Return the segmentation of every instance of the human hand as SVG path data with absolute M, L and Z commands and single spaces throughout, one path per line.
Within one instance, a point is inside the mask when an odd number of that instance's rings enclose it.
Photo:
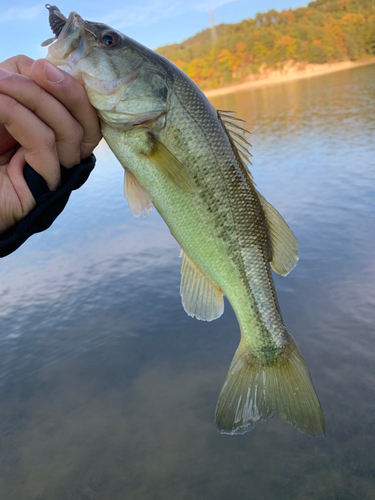
M 23 176 L 23 168 L 27 163 L 44 178 L 50 190 L 56 190 L 60 181 L 60 164 L 67 168 L 73 167 L 89 156 L 102 137 L 96 112 L 89 102 L 83 86 L 70 75 L 56 68 L 43 59 L 35 61 L 23 55 L 12 58 L 0 63 L 0 233 L 6 230 L 28 214 L 34 207 L 36 202 Z

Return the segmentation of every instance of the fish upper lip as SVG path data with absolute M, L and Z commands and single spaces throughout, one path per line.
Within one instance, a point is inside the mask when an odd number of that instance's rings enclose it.
M 83 19 L 80 15 L 75 12 L 71 12 L 66 22 L 56 40 L 61 40 L 72 33 L 78 30 L 84 30 L 92 35 L 95 39 L 99 39 L 98 38 L 97 34 L 89 29 L 88 29 L 87 25 L 91 25 L 91 23 Z
M 80 15 L 75 12 L 71 12 L 57 39 L 58 40 L 65 38 L 69 33 L 70 35 L 69 30 L 71 32 L 75 31 L 83 26 L 84 22 L 84 21 Z

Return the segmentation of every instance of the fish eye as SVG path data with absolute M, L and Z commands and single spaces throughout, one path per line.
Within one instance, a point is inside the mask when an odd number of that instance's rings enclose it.
M 108 47 L 111 47 L 117 44 L 119 40 L 119 38 L 117 34 L 113 32 L 107 32 L 103 34 L 101 38 L 101 43 L 104 45 Z

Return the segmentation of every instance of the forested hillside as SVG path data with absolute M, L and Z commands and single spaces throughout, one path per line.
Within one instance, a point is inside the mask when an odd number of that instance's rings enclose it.
M 300 63 L 321 63 L 339 61 L 347 59 L 355 60 L 371 55 L 375 55 L 375 0 L 316 0 L 303 7 L 280 12 L 273 10 L 263 13 L 258 13 L 254 19 L 250 18 L 237 24 L 217 25 L 215 37 L 209 28 L 182 43 L 162 47 L 156 50 L 171 60 L 190 76 L 202 88 L 213 88 L 243 80 L 247 75 L 258 72 L 263 67 L 279 68 L 289 61 Z

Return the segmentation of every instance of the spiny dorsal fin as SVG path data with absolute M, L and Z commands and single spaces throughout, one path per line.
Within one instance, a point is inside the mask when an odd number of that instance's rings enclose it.
M 273 206 L 257 191 L 259 197 L 262 204 L 269 228 L 272 246 L 272 257 L 271 266 L 274 271 L 283 276 L 286 276 L 294 268 L 298 261 L 299 257 L 299 250 L 298 243 L 293 233 L 283 218 Z
M 238 124 L 246 123 L 246 121 L 235 116 L 237 112 L 233 111 L 223 110 L 217 110 L 221 117 L 223 117 L 223 118 Z
M 194 181 L 186 169 L 174 155 L 159 141 L 155 138 L 153 138 L 153 147 L 150 152 L 145 154 L 153 164 L 169 178 L 173 183 L 184 191 L 193 192 L 195 191 L 195 186 Z
M 224 303 L 222 291 L 212 284 L 204 274 L 200 270 L 189 256 L 181 250 L 180 256 L 184 256 L 181 267 L 181 279 L 180 292 L 183 306 L 188 315 L 204 321 L 211 321 L 221 316 L 224 310 Z
M 226 132 L 237 151 L 244 167 L 243 171 L 250 179 L 252 182 L 253 177 L 250 171 L 248 170 L 247 165 L 251 164 L 250 157 L 252 156 L 248 149 L 251 145 L 246 138 L 246 134 L 251 134 L 242 126 L 245 121 L 234 116 L 234 112 L 217 110 L 219 118 L 225 131 Z
M 135 217 L 139 217 L 142 213 L 145 217 L 145 211 L 149 215 L 153 207 L 152 203 L 152 199 L 150 195 L 144 188 L 137 179 L 132 172 L 125 168 L 124 189 L 124 193 L 125 197 L 128 201 L 130 209 L 132 213 Z

